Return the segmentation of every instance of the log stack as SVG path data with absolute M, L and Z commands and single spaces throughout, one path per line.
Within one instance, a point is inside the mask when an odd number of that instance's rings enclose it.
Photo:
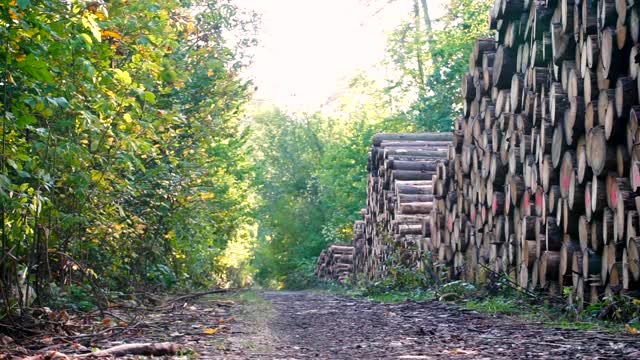
M 320 280 L 331 280 L 343 283 L 348 279 L 352 277 L 354 266 L 354 246 L 349 244 L 332 244 L 325 248 L 321 253 L 317 260 L 316 275 Z
M 639 245 L 640 180 L 639 77 L 639 20 L 640 2 L 619 0 L 582 1 L 574 0 L 541 1 L 497 0 L 490 13 L 490 26 L 495 32 L 495 38 L 478 39 L 470 57 L 469 70 L 462 80 L 463 116 L 455 121 L 453 146 L 444 171 L 432 186 L 444 189 L 447 196 L 443 207 L 437 207 L 431 218 L 431 238 L 441 256 L 437 259 L 448 266 L 450 278 L 484 283 L 488 271 L 504 273 L 523 288 L 538 289 L 557 295 L 568 294 L 568 301 L 579 305 L 621 292 L 633 292 L 640 289 Z
M 640 2 L 629 0 L 496 0 L 489 16 L 490 29 L 495 30 L 495 37 L 478 39 L 470 57 L 468 73 L 462 78 L 463 116 L 454 122 L 454 134 L 381 134 L 374 137 L 370 155 L 367 208 L 364 212 L 364 234 L 356 243 L 358 269 L 368 280 L 386 275 L 388 264 L 418 267 L 427 253 L 448 278 L 484 283 L 490 271 L 505 274 L 519 286 L 567 296 L 569 302 L 580 305 L 622 292 L 631 294 L 640 290 L 640 155 L 640 76 Z
M 520 287 L 566 297 L 568 302 L 578 306 L 620 293 L 637 296 L 640 290 L 640 15 L 640 0 L 496 0 L 488 18 L 495 37 L 478 39 L 469 60 L 469 72 L 462 78 L 463 115 L 454 121 L 453 134 L 376 134 L 369 157 L 368 197 L 364 217 L 364 232 L 355 243 L 358 271 L 368 280 L 386 276 L 389 264 L 419 269 L 426 254 L 442 277 L 484 284 L 490 271 L 505 275 Z
M 452 136 L 450 133 L 417 133 L 415 134 L 378 134 L 374 136 L 368 163 L 368 187 L 367 208 L 363 209 L 364 221 L 355 225 L 364 227 L 364 238 L 356 243 L 357 260 L 358 273 L 362 273 L 367 281 L 386 276 L 389 266 L 403 266 L 409 269 L 421 267 L 423 250 L 429 248 L 429 216 L 437 202 L 434 195 L 433 180 L 434 176 L 443 165 L 439 162 L 447 158 Z

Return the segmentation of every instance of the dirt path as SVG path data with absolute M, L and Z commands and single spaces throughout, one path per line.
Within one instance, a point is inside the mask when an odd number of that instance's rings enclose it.
M 125 326 L 107 326 L 98 332 L 101 337 L 79 335 L 73 343 L 66 340 L 55 342 L 50 338 L 34 338 L 12 346 L 6 353 L 0 345 L 0 359 L 13 359 L 54 350 L 64 353 L 70 357 L 88 352 L 88 346 L 103 349 L 122 344 L 169 342 L 179 344 L 185 348 L 177 359 L 195 358 L 232 360 L 241 359 L 538 359 L 640 359 L 640 336 L 545 328 L 538 325 L 524 324 L 506 317 L 491 317 L 440 302 L 408 302 L 392 304 L 377 303 L 340 296 L 307 292 L 258 292 L 248 291 L 220 296 L 203 297 L 135 313 L 136 320 Z
M 510 319 L 490 317 L 438 302 L 409 302 L 394 304 L 383 304 L 337 296 L 304 292 L 267 292 L 259 294 L 263 305 L 244 308 L 237 327 L 242 329 L 226 338 L 228 347 L 219 358 L 230 359 L 306 359 L 310 358 L 331 359 L 431 359 L 435 358 L 480 359 L 546 358 L 553 359 L 577 358 L 582 359 L 637 359 L 640 355 L 640 337 L 628 335 L 613 335 L 604 333 L 544 328 L 540 326 L 517 323 Z M 256 323 L 251 321 L 257 317 L 264 319 Z

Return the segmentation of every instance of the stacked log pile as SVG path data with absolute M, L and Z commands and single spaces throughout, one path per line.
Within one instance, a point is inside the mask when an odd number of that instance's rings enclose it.
M 364 227 L 364 239 L 355 242 L 358 267 L 358 271 L 368 280 L 385 277 L 389 266 L 402 265 L 410 269 L 420 267 L 423 250 L 429 247 L 429 216 L 437 202 L 434 196 L 433 177 L 441 166 L 440 161 L 447 158 L 452 135 L 448 133 L 420 133 L 418 134 L 378 134 L 374 136 L 368 164 L 368 188 L 367 207 L 363 210 L 364 222 L 355 225 Z
M 639 295 L 640 281 L 640 0 L 496 0 L 489 17 L 490 28 L 495 30 L 495 37 L 478 39 L 469 61 L 469 72 L 462 78 L 463 115 L 454 122 L 454 134 L 376 134 L 369 157 L 368 197 L 363 222 L 358 222 L 355 249 L 357 271 L 367 279 L 383 278 L 394 261 L 406 267 L 419 268 L 426 253 L 442 276 L 483 284 L 489 272 L 505 274 L 518 286 L 564 296 L 577 306 L 619 293 Z
M 332 244 L 322 251 L 317 261 L 316 275 L 319 279 L 336 281 L 343 283 L 352 276 L 354 267 L 354 245 Z
M 490 27 L 496 31 L 495 38 L 479 39 L 470 57 L 469 72 L 463 77 L 464 116 L 455 122 L 453 146 L 445 170 L 432 185 L 447 194 L 444 208 L 438 207 L 431 217 L 431 238 L 438 251 L 440 261 L 450 266 L 450 277 L 483 283 L 489 270 L 507 274 L 523 288 L 540 289 L 555 294 L 571 293 L 568 300 L 581 304 L 608 295 L 640 289 L 639 238 L 640 186 L 639 69 L 640 2 L 619 0 L 582 1 L 576 0 L 539 1 L 497 0 L 490 14 Z

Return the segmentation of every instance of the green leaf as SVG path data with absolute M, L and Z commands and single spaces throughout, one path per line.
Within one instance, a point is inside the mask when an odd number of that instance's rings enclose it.
M 27 126 L 33 124 L 37 122 L 37 119 L 32 115 L 25 115 L 20 117 L 19 117 L 17 122 L 16 123 L 16 127 L 17 125 L 18 129 L 23 129 Z
M 115 77 L 121 84 L 126 85 L 130 85 L 132 82 L 129 72 L 118 69 L 114 69 Z
M 18 67 L 37 80 L 49 82 L 53 82 L 53 77 L 49 70 L 46 62 L 38 58 L 33 54 L 29 54 L 24 61 L 16 63 Z
M 18 171 L 17 172 L 20 177 L 27 178 L 31 178 L 31 174 L 29 174 L 29 173 L 25 171 L 20 170 Z
M 16 162 L 12 159 L 11 158 L 7 159 L 7 164 L 13 168 L 14 169 L 18 171 L 20 170 L 20 168 Z
M 156 100 L 156 97 L 154 93 L 147 91 L 145 91 L 144 96 L 145 101 L 149 102 L 151 104 L 155 104 Z
M 90 50 L 93 44 L 93 41 L 89 35 L 85 33 L 81 33 L 80 36 L 84 41 L 86 44 L 88 49 Z
M 57 107 L 68 107 L 69 105 L 68 101 L 63 97 L 57 97 L 53 98 L 51 97 L 47 97 L 47 101 L 51 104 Z
M 31 5 L 31 1 L 29 0 L 17 0 L 17 3 L 20 8 L 24 10 L 28 8 L 27 7 Z

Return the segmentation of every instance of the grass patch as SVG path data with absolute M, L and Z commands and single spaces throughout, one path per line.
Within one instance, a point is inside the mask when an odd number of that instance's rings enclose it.
M 523 307 L 518 305 L 515 299 L 506 298 L 499 296 L 501 297 L 492 297 L 480 300 L 473 300 L 473 299 L 462 302 L 465 308 L 477 311 L 482 313 L 494 315 L 498 314 L 513 315 L 521 314 Z
M 533 299 L 515 291 L 493 295 L 479 294 L 456 302 L 463 307 L 490 315 L 505 315 L 521 321 L 532 323 L 538 323 L 546 327 L 577 330 L 586 330 L 610 332 L 624 332 L 625 328 L 623 323 L 603 320 L 599 319 L 587 310 L 579 312 L 572 308 L 558 304 L 553 304 L 546 302 L 538 303 Z

